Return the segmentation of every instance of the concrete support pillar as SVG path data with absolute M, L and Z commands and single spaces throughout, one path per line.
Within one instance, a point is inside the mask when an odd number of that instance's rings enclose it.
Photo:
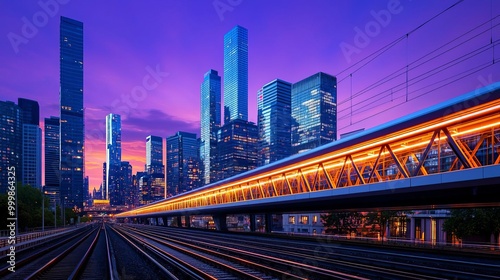
M 255 232 L 256 230 L 256 216 L 255 214 L 251 214 L 249 215 L 250 221 L 250 230 L 251 232 Z
M 191 219 L 189 215 L 185 215 L 187 216 L 184 216 L 185 222 L 185 226 L 186 228 L 190 228 L 191 227 L 190 222 Z
M 273 228 L 273 215 L 270 213 L 265 213 L 265 218 L 264 216 L 265 222 L 265 232 L 270 234 Z
M 216 214 L 218 215 L 214 215 L 213 218 L 215 224 L 216 230 L 221 231 L 228 231 L 227 226 L 226 218 L 226 214 Z
M 176 217 L 177 221 L 177 227 L 182 227 L 182 217 L 180 216 L 178 216 Z
M 415 233 L 416 229 L 415 228 L 415 218 L 412 217 L 410 220 L 410 239 L 411 241 L 415 241 Z
M 162 218 L 164 225 L 164 226 L 168 226 L 168 217 L 167 216 L 163 216 Z

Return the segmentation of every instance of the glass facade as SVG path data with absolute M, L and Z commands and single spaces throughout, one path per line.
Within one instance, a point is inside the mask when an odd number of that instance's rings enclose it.
M 227 123 L 232 120 L 239 119 L 247 121 L 248 119 L 248 30 L 240 26 L 236 26 L 224 35 L 224 123 Z
M 120 168 L 117 180 L 116 181 L 116 188 L 112 189 L 114 193 L 111 196 L 116 204 L 114 205 L 126 205 L 128 206 L 133 205 L 133 188 L 132 169 L 132 165 L 126 161 L 122 161 L 120 164 Z
M 121 119 L 120 115 L 114 114 L 110 114 L 106 116 L 106 170 L 105 199 L 110 200 L 110 205 L 114 206 L 117 205 L 122 205 L 123 200 L 118 189 L 121 170 Z
M 59 198 L 58 200 L 60 189 L 59 190 L 60 179 L 59 181 L 60 175 L 59 167 L 60 157 L 60 118 L 51 116 L 50 118 L 44 118 L 44 149 L 45 157 L 44 161 L 45 171 L 45 191 L 56 194 L 55 197 L 57 203 L 59 203 Z M 51 205 L 53 205 L 52 197 L 55 195 L 51 195 Z
M 200 159 L 202 166 L 201 184 L 208 184 L 216 181 L 216 172 L 212 166 L 216 159 L 217 131 L 220 127 L 221 123 L 221 78 L 216 70 L 210 70 L 204 75 L 204 79 L 201 85 L 201 100 L 200 121 L 201 125 L 200 154 Z
M 39 126 L 39 105 L 37 101 L 22 98 L 18 98 L 18 106 L 20 107 L 22 115 L 23 130 L 22 143 L 22 183 L 37 188 L 41 190 L 42 182 L 42 140 L 41 129 Z
M 60 28 L 60 138 L 61 146 L 60 157 L 60 191 L 61 199 L 65 206 L 73 208 L 75 206 L 82 208 L 84 196 L 83 189 L 84 181 L 84 118 L 83 95 L 83 23 L 66 17 L 61 17 Z
M 139 188 L 138 201 L 139 205 L 145 205 L 166 198 L 165 183 L 165 178 L 164 174 L 155 173 L 151 174 L 145 175 L 139 178 Z
M 199 145 L 196 136 L 196 134 L 184 132 L 178 132 L 174 135 L 167 138 L 167 197 L 173 196 L 199 187 L 200 178 L 198 150 Z
M 257 147 L 258 135 L 258 129 L 255 124 L 247 121 L 237 119 L 225 124 L 219 131 L 217 148 L 218 160 L 217 164 L 218 178 L 220 180 L 231 177 L 249 170 L 255 169 L 257 167 L 258 155 Z
M 292 111 L 292 153 L 294 154 L 306 151 L 336 140 L 337 128 L 337 82 L 336 77 L 320 72 L 298 82 L 292 85 L 292 95 L 291 99 Z
M 39 126 L 39 120 L 40 116 L 39 111 L 39 105 L 37 101 L 22 98 L 18 98 L 18 105 L 22 110 L 22 120 L 23 124 L 28 124 L 35 125 Z
M 10 101 L 0 101 L 0 181 L 0 193 L 6 193 L 8 189 L 9 176 L 8 169 L 12 166 L 16 167 L 15 168 L 16 181 L 21 182 L 22 166 L 22 112 L 18 105 Z
M 42 152 L 42 144 L 41 146 L 42 138 L 42 133 L 41 129 L 39 125 L 27 124 L 23 124 L 22 149 L 22 183 L 41 190 L 42 184 L 41 180 L 42 178 L 41 170 Z
M 146 139 L 146 172 L 149 174 L 164 174 L 163 155 L 163 138 L 158 136 L 149 135 Z
M 258 120 L 259 142 L 258 148 L 259 152 L 259 158 L 258 165 L 262 166 L 287 157 L 291 155 L 291 83 L 277 79 L 263 86 L 258 93 Z

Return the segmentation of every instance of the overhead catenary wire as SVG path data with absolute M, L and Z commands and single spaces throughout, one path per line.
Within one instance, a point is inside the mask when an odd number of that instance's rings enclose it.
M 416 95 L 421 90 L 446 82 L 455 77 L 459 76 L 463 78 L 489 67 L 498 62 L 498 58 L 495 58 L 495 48 L 500 42 L 493 39 L 493 32 L 500 24 L 496 21 L 500 16 L 491 14 L 490 19 L 483 22 L 409 63 L 409 45 L 408 36 L 452 8 L 464 1 L 456 1 L 455 3 L 402 36 L 338 73 L 338 85 L 349 77 L 351 85 L 349 97 L 337 103 L 338 109 L 343 105 L 348 105 L 337 112 L 338 120 L 350 119 L 349 125 L 338 129 L 339 131 L 378 114 L 372 114 L 368 117 L 354 121 L 354 115 L 368 111 L 383 105 L 377 103 L 390 98 L 391 102 L 399 100 L 404 97 L 404 101 L 388 108 L 384 106 L 384 112 L 437 90 L 443 86 L 438 86 L 426 92 Z M 361 70 L 395 46 L 399 43 L 406 38 L 406 65 L 397 69 L 391 73 L 370 84 L 362 89 L 354 92 L 353 85 L 353 74 Z M 491 49 L 493 56 L 491 61 L 469 69 L 463 72 L 444 78 L 436 77 L 436 75 L 444 72 L 453 67 L 482 55 Z M 431 67 L 430 63 L 447 56 L 453 51 L 467 44 L 472 42 L 486 33 L 490 33 L 488 43 L 444 62 L 440 65 Z M 439 81 L 422 86 L 417 90 L 412 91 L 410 87 L 425 83 L 425 81 L 430 79 Z M 367 92 L 371 94 L 357 103 L 352 100 L 362 98 Z M 419 71 L 420 75 L 410 76 L 409 72 Z M 340 78 L 340 75 L 352 69 L 346 76 Z M 447 85 L 461 79 L 454 79 L 446 84 Z M 405 96 L 401 95 L 401 90 L 406 89 Z M 378 89 L 377 93 L 372 92 Z

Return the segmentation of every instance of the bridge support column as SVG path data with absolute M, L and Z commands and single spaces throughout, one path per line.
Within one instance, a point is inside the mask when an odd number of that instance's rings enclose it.
M 255 232 L 256 230 L 256 216 L 255 214 L 251 214 L 249 215 L 250 221 L 250 230 L 251 232 Z
M 270 234 L 273 228 L 273 215 L 270 213 L 265 213 L 265 218 L 264 216 L 265 222 L 265 232 Z
M 168 217 L 166 216 L 162 216 L 163 224 L 163 226 L 168 226 Z
M 191 220 L 189 215 L 186 215 L 185 217 L 184 215 L 185 225 L 186 228 L 190 228 L 191 227 L 190 223 L 190 219 Z
M 218 215 L 214 215 L 213 218 L 215 224 L 216 230 L 221 231 L 228 231 L 227 226 L 226 218 L 226 214 L 216 214 Z
M 177 221 L 177 227 L 182 227 L 182 216 L 178 216 L 176 217 Z

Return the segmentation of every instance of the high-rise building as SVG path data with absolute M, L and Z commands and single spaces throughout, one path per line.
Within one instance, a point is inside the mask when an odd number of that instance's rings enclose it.
M 216 160 L 217 130 L 220 128 L 221 122 L 221 78 L 216 70 L 210 70 L 204 75 L 204 79 L 201 85 L 201 99 L 200 122 L 201 126 L 200 149 L 200 157 L 202 173 L 201 185 L 216 181 L 216 173 L 213 166 Z
M 44 162 L 45 170 L 44 169 L 45 177 L 45 190 L 50 194 L 51 206 L 55 202 L 59 205 L 60 185 L 60 171 L 59 167 L 60 161 L 60 118 L 52 116 L 49 118 L 44 118 L 44 150 L 45 158 Z
M 148 174 L 140 177 L 139 182 L 139 205 L 145 205 L 166 198 L 166 193 L 165 178 L 164 174 L 157 173 Z
M 232 120 L 239 119 L 246 121 L 248 120 L 248 30 L 240 26 L 236 26 L 224 35 L 224 123 L 227 123 Z
M 219 131 L 218 135 L 217 152 L 218 158 L 217 163 L 218 179 L 221 180 L 256 168 L 258 159 L 257 143 L 258 139 L 258 129 L 255 124 L 244 120 L 237 119 L 225 124 Z
M 167 196 L 173 196 L 197 188 L 199 185 L 199 172 L 198 141 L 195 134 L 186 132 L 178 132 L 174 135 L 167 138 L 167 186 Z
M 0 193 L 6 193 L 8 189 L 9 183 L 8 177 L 12 177 L 12 173 L 8 171 L 15 171 L 16 182 L 21 182 L 22 176 L 22 112 L 18 105 L 10 101 L 0 101 L 0 182 Z M 12 166 L 16 170 L 11 170 Z
M 149 174 L 165 174 L 165 167 L 163 164 L 163 138 L 158 136 L 149 135 L 146 139 L 146 172 Z
M 84 206 L 86 206 L 90 205 L 90 201 L 89 186 L 90 182 L 89 181 L 89 176 L 85 176 L 84 179 L 84 188 L 83 186 L 84 192 Z
M 42 162 L 42 144 L 41 146 L 42 138 L 42 133 L 41 128 L 37 125 L 27 124 L 23 124 L 22 149 L 22 181 L 23 185 L 29 185 L 40 190 L 42 186 Z
M 105 187 L 107 183 L 106 184 L 107 178 L 106 180 L 107 174 L 106 162 L 103 162 L 102 169 L 103 178 L 102 180 L 102 184 L 100 189 L 101 193 L 101 197 L 102 199 L 106 199 L 106 187 Z
M 287 157 L 291 155 L 291 83 L 282 80 L 276 79 L 263 86 L 258 92 L 258 120 L 259 142 L 258 146 L 259 156 L 258 166 L 262 166 Z
M 292 85 L 292 95 L 291 99 L 292 117 L 292 153 L 294 154 L 306 151 L 336 140 L 337 122 L 337 82 L 336 77 L 320 72 L 319 72 Z
M 134 189 L 133 203 L 133 207 L 137 207 L 142 204 L 141 203 L 143 200 L 142 195 L 143 197 L 143 188 L 141 184 L 143 183 L 142 177 L 147 176 L 147 172 L 139 171 L 132 177 Z
M 84 122 L 83 89 L 83 23 L 66 17 L 61 17 L 60 28 L 60 139 L 61 143 L 60 148 L 60 192 L 62 203 L 67 207 L 83 207 L 84 192 L 83 188 L 84 182 Z
M 42 132 L 39 126 L 39 105 L 37 101 L 22 98 L 18 98 L 18 104 L 22 113 L 23 132 L 22 141 L 22 183 L 25 185 L 29 185 L 38 189 L 41 190 L 42 184 L 42 139 Z
M 18 105 L 22 110 L 22 120 L 23 124 L 26 124 L 39 125 L 40 114 L 39 113 L 39 105 L 37 101 L 22 98 L 18 98 Z
M 116 196 L 116 205 L 122 205 L 133 206 L 133 183 L 132 168 L 131 164 L 127 161 L 121 161 L 119 176 L 117 182 L 116 189 L 115 191 L 119 194 Z
M 110 114 L 106 116 L 106 180 L 105 199 L 110 200 L 110 206 L 122 205 L 118 203 L 124 200 L 120 197 L 120 191 L 117 189 L 120 176 L 121 164 L 121 120 L 120 115 L 114 114 Z

